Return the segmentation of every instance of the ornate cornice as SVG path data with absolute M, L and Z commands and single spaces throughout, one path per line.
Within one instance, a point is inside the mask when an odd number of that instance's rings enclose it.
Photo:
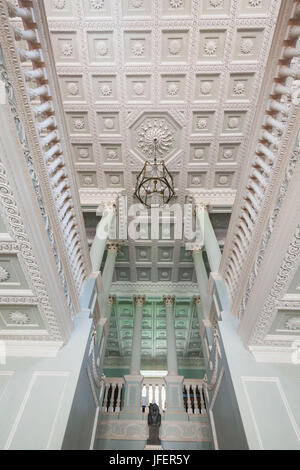
M 196 294 L 198 294 L 199 290 L 198 284 L 185 283 L 179 282 L 178 283 L 160 282 L 155 283 L 151 282 L 114 282 L 111 289 L 111 293 L 117 295 L 124 294 L 129 295 L 134 295 L 138 294 L 145 295 L 153 297 L 161 298 L 165 295 L 168 294 L 172 295 L 174 292 L 182 297 L 190 297 Z
M 204 208 L 213 207 L 215 208 L 227 206 L 230 208 L 234 205 L 236 195 L 236 191 L 228 189 L 229 190 L 201 190 L 187 189 L 191 202 L 194 202 L 195 206 Z
M 102 210 L 104 208 L 108 207 L 112 207 L 112 208 L 116 207 L 118 202 L 118 198 L 123 194 L 123 189 L 112 191 L 108 190 L 90 189 L 81 189 L 79 190 L 81 205 L 84 206 L 93 206 Z

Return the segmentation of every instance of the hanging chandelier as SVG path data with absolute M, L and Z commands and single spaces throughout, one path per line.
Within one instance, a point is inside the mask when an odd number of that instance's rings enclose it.
M 146 162 L 142 170 L 138 176 L 134 195 L 142 204 L 149 208 L 152 206 L 157 206 L 162 207 L 169 203 L 171 199 L 175 196 L 174 183 L 173 178 L 163 161 L 158 162 L 157 158 L 158 150 L 158 139 L 154 137 L 153 141 L 154 157 L 153 161 L 146 161 Z

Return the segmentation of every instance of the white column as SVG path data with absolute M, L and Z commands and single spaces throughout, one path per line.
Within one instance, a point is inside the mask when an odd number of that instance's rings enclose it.
M 202 250 L 201 245 L 195 244 L 192 252 L 197 280 L 199 288 L 200 295 L 202 302 L 202 308 L 204 316 L 208 318 L 209 314 L 211 303 L 211 298 L 208 291 L 208 277 L 203 259 Z
M 107 256 L 104 268 L 102 277 L 103 289 L 103 293 L 99 295 L 100 307 L 100 317 L 107 316 L 107 305 L 110 291 L 112 283 L 115 266 L 117 256 L 119 252 L 120 246 L 118 243 L 110 242 L 107 245 Z
M 116 205 L 112 203 L 104 204 L 104 209 L 102 217 L 97 227 L 96 234 L 95 238 L 93 242 L 90 250 L 90 254 L 92 266 L 94 272 L 100 271 L 102 261 L 106 246 L 106 243 L 109 236 L 109 233 L 116 215 Z
M 145 296 L 134 296 L 135 308 L 135 314 L 134 327 L 132 347 L 132 353 L 131 362 L 130 375 L 140 375 L 141 359 L 141 352 L 142 330 L 142 324 L 143 306 L 145 302 Z
M 210 219 L 207 206 L 206 204 L 196 202 L 196 213 L 197 223 L 199 224 L 203 238 L 204 244 L 207 254 L 211 271 L 213 273 L 218 273 L 222 255 L 222 254 L 212 225 Z
M 105 357 L 107 341 L 109 333 L 110 319 L 113 306 L 115 304 L 116 298 L 115 296 L 109 296 L 107 301 L 106 310 L 106 319 L 100 319 L 96 328 L 97 330 L 97 334 L 98 340 L 97 345 L 99 350 L 98 359 L 99 367 L 102 372 L 103 368 L 103 365 Z M 103 321 L 105 321 L 107 326 L 105 329 L 103 326 Z
M 168 371 L 168 375 L 178 376 L 178 369 L 176 347 L 176 337 L 175 333 L 174 312 L 174 308 L 175 296 L 165 296 L 163 300 L 166 307 L 167 327 L 167 355 Z

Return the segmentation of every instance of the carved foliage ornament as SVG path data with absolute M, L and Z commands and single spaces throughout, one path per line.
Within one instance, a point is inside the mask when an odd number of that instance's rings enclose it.
M 134 301 L 136 306 L 143 306 L 145 303 L 145 296 L 138 295 L 140 296 L 134 296 Z
M 91 8 L 96 10 L 103 9 L 104 4 L 104 0 L 91 0 Z
M 249 38 L 246 38 L 242 40 L 241 47 L 241 53 L 247 55 L 247 54 L 251 54 L 254 48 L 254 43 L 253 39 Z
M 261 6 L 262 0 L 249 0 L 249 5 L 252 7 L 257 7 Z
M 132 7 L 137 9 L 142 7 L 144 2 L 144 0 L 133 0 L 131 1 Z
M 9 274 L 7 270 L 1 266 L 0 267 L 0 283 L 3 282 L 7 281 L 9 278 Z
M 53 3 L 53 5 L 54 9 L 59 10 L 63 10 L 65 8 L 66 4 L 66 0 L 54 0 Z
M 138 140 L 138 146 L 144 154 L 151 157 L 154 153 L 155 148 L 154 143 L 154 139 L 157 139 L 157 153 L 162 156 L 167 152 L 174 146 L 175 140 L 175 134 L 173 129 L 169 126 L 168 122 L 164 119 L 149 119 L 141 125 L 137 130 Z
M 68 57 L 72 56 L 73 52 L 73 47 L 71 43 L 70 42 L 66 42 L 61 45 L 61 50 L 63 55 L 67 57 Z
M 215 8 L 219 7 L 223 5 L 224 0 L 209 0 L 210 5 Z
M 207 55 L 214 55 L 216 53 L 217 49 L 217 41 L 213 39 L 210 39 L 206 41 L 204 45 L 204 50 Z
M 30 322 L 30 320 L 27 314 L 26 313 L 15 311 L 17 312 L 11 312 L 9 313 L 9 317 L 12 322 L 13 323 L 17 325 L 24 325 Z
M 164 296 L 163 299 L 163 303 L 167 306 L 173 306 L 175 302 L 175 296 Z
M 183 3 L 183 0 L 170 0 L 170 7 L 173 8 L 178 8 L 182 7 Z

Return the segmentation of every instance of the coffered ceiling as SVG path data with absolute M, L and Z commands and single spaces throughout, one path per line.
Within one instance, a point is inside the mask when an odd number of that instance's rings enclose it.
M 112 315 L 110 323 L 110 333 L 107 348 L 107 356 L 105 366 L 109 367 L 115 364 L 126 366 L 130 364 L 132 345 L 134 318 L 134 302 L 132 297 L 124 296 L 118 296 L 112 311 Z M 160 299 L 154 297 L 148 297 L 143 309 L 142 355 L 142 367 L 147 367 L 147 360 L 151 363 L 152 368 L 156 363 L 158 367 L 166 367 L 167 340 L 166 333 L 166 314 L 165 307 Z M 177 354 L 181 367 L 190 367 L 195 362 L 199 365 L 199 360 L 203 359 L 200 340 L 199 323 L 195 306 L 193 302 L 193 298 L 181 297 L 177 297 L 175 302 L 174 309 Z
M 45 0 L 49 26 L 72 147 L 78 185 L 83 205 L 92 207 L 99 190 L 125 190 L 129 205 L 134 202 L 133 195 L 137 176 L 151 150 L 151 138 L 158 137 L 160 155 L 165 161 L 174 178 L 178 203 L 186 202 L 188 189 L 217 194 L 224 202 L 228 195 L 234 196 L 251 137 L 250 132 L 254 117 L 279 7 L 281 0 L 51 0 Z M 186 253 L 182 242 L 144 240 L 139 242 L 126 242 L 117 261 L 114 280 L 115 290 L 121 292 L 130 288 L 130 283 L 140 283 L 150 293 L 152 282 L 175 287 L 179 283 L 196 287 L 192 258 Z M 225 239 L 230 215 L 216 214 L 213 223 L 222 227 L 218 234 L 221 245 Z M 86 218 L 88 238 L 93 239 L 98 219 L 91 213 Z
M 53 46 L 72 146 L 78 184 L 82 193 L 96 193 L 98 189 L 114 189 L 125 188 L 131 202 L 137 174 L 141 169 L 149 150 L 149 138 L 155 134 L 159 140 L 161 153 L 173 174 L 179 202 L 184 203 L 187 188 L 222 191 L 237 188 L 240 171 L 246 156 L 250 132 L 280 3 L 279 0 L 50 0 L 45 0 Z
M 130 288 L 130 283 L 135 283 L 136 288 L 139 289 L 136 283 L 141 283 L 141 293 L 152 292 L 151 283 L 161 283 L 161 288 L 166 290 L 167 284 L 177 283 L 177 289 L 179 288 L 178 283 L 182 285 L 182 291 L 185 292 L 189 283 L 188 293 L 197 293 L 196 278 L 192 256 L 186 249 L 184 242 L 180 240 L 174 241 L 172 236 L 174 229 L 170 223 L 170 228 L 171 240 L 162 240 L 162 232 L 159 240 L 143 240 L 135 241 L 129 240 L 122 244 L 119 254 L 116 261 L 116 267 L 114 275 L 114 292 L 117 293 L 126 289 Z M 213 227 L 222 249 L 226 237 L 230 219 L 230 213 L 214 213 L 210 215 Z M 101 219 L 93 213 L 86 212 L 84 217 L 88 239 L 91 243 L 95 236 L 97 223 Z M 209 267 L 205 251 L 203 254 L 208 274 L 209 274 Z M 154 287 L 158 290 L 158 284 Z M 105 261 L 105 256 L 103 262 L 103 268 Z M 122 283 L 127 285 L 122 287 Z

